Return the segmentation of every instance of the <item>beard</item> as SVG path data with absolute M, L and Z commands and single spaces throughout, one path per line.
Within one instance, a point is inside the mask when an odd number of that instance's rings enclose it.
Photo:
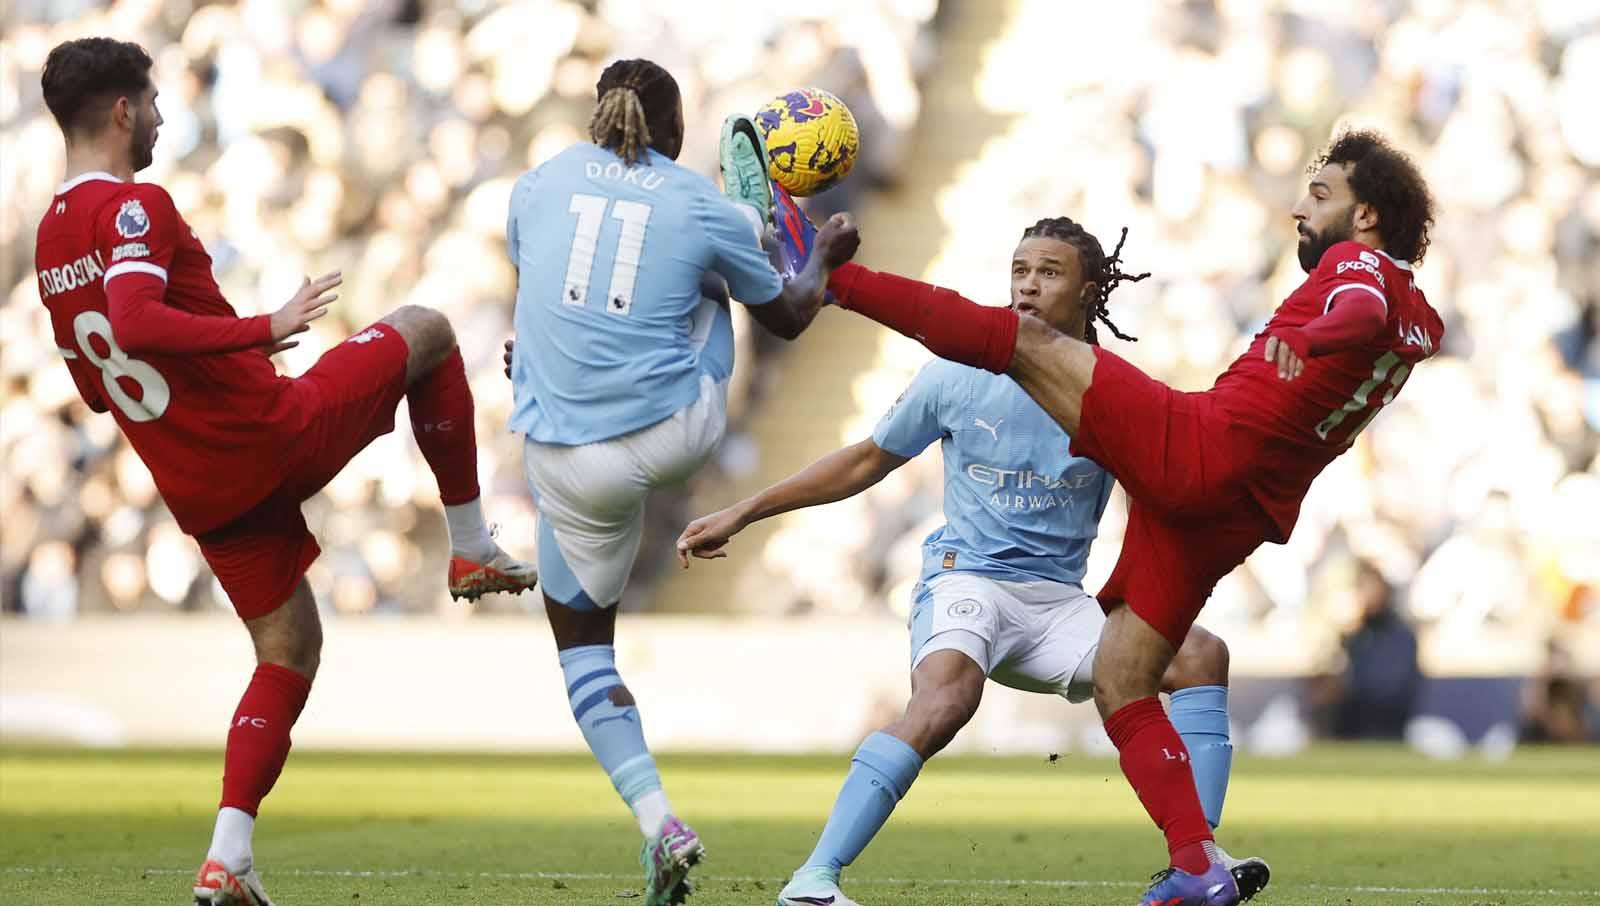
M 1299 243 L 1297 249 L 1298 260 L 1304 271 L 1308 273 L 1313 271 L 1326 251 L 1336 244 L 1353 238 L 1353 206 L 1341 215 L 1335 218 L 1333 224 L 1319 232 L 1311 229 L 1303 223 L 1298 226 L 1298 232 L 1306 240 Z
M 147 118 L 141 115 L 136 115 L 131 144 L 131 161 L 136 172 L 150 166 L 153 161 L 153 149 L 156 139 L 156 126 L 153 117 Z

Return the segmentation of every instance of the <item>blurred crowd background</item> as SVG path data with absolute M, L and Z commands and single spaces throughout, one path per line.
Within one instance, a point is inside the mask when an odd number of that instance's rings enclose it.
M 328 347 L 402 303 L 443 309 L 456 326 L 475 391 L 486 509 L 514 551 L 531 552 L 533 513 L 522 476 L 520 444 L 506 434 L 511 388 L 499 371 L 500 339 L 509 336 L 515 274 L 505 254 L 504 228 L 510 185 L 521 173 L 585 137 L 599 72 L 614 58 L 646 55 L 673 71 L 683 92 L 688 130 L 680 162 L 714 177 L 720 120 L 800 84 L 825 84 L 851 106 L 866 140 L 854 177 L 828 199 L 841 208 L 893 172 L 918 116 L 916 73 L 931 63 L 933 0 L 808 4 L 790 16 L 732 0 L 698 2 L 691 17 L 676 5 L 633 0 L 428 3 L 350 0 L 218 3 L 123 0 L 110 4 L 21 1 L 7 4 L 0 50 L 0 148 L 4 298 L 0 303 L 0 435 L 5 466 L 0 478 L 0 582 L 5 610 L 61 619 L 85 612 L 229 609 L 192 542 L 182 536 L 156 494 L 147 472 L 109 418 L 90 415 L 59 363 L 32 269 L 33 228 L 62 176 L 62 140 L 42 101 L 38 78 L 50 47 L 72 37 L 104 33 L 139 41 L 152 52 L 163 117 L 154 165 L 139 176 L 164 185 L 209 248 L 222 290 L 243 316 L 275 310 L 292 295 L 302 275 L 343 269 L 342 298 L 300 347 L 279 358 L 285 373 L 301 373 Z M 371 446 L 306 509 L 326 553 L 310 577 L 335 613 L 468 611 L 437 593 L 447 553 L 434 482 L 404 427 Z M 736 305 L 740 369 L 731 406 L 733 435 L 758 391 L 762 360 L 773 347 Z M 681 529 L 685 492 L 652 501 L 652 538 Z M 489 609 L 537 605 L 534 595 L 485 601 Z
M 1396 620 L 1443 638 L 1481 639 L 1503 627 L 1549 639 L 1545 677 L 1569 675 L 1572 639 L 1600 624 L 1600 338 L 1600 6 L 1556 0 L 1351 0 L 1177 0 L 1091 5 L 1025 0 L 993 5 L 1006 16 L 975 72 L 940 70 L 942 30 L 958 0 L 862 0 L 771 5 L 702 0 L 688 16 L 679 4 L 626 0 L 240 2 L 12 0 L 0 45 L 0 155 L 4 297 L 0 301 L 0 585 L 6 610 L 52 619 L 99 611 L 210 611 L 227 605 L 109 418 L 90 416 L 57 360 L 31 269 L 33 227 L 61 174 L 61 141 L 39 98 L 38 75 L 48 48 L 64 38 L 103 32 L 138 39 L 153 51 L 165 123 L 148 178 L 167 186 L 212 253 L 223 289 L 243 315 L 277 308 L 305 273 L 345 270 L 339 310 L 281 364 L 295 374 L 349 332 L 403 302 L 439 306 L 457 323 L 477 398 L 487 510 L 512 540 L 534 537 L 517 442 L 504 433 L 510 389 L 498 370 L 514 276 L 502 250 L 505 201 L 514 177 L 583 137 L 598 72 L 612 58 L 646 54 L 676 73 L 690 125 L 683 162 L 712 175 L 720 118 L 801 83 L 841 94 L 862 124 L 864 158 L 844 187 L 818 198 L 814 214 L 936 192 L 938 250 L 923 276 L 995 304 L 1006 301 L 1006 263 L 1021 229 L 1040 217 L 1067 213 L 1097 233 L 1108 249 L 1127 226 L 1126 265 L 1155 276 L 1116 291 L 1113 317 L 1140 342 L 1107 344 L 1182 389 L 1207 387 L 1301 278 L 1288 208 L 1303 190 L 1305 165 L 1340 125 L 1379 126 L 1415 155 L 1436 192 L 1440 218 L 1418 279 L 1449 328 L 1442 354 L 1414 372 L 1397 401 L 1317 483 L 1288 545 L 1266 547 L 1220 586 L 1203 620 L 1215 630 L 1261 628 L 1305 639 L 1308 664 L 1330 678 L 1347 675 L 1376 581 Z M 311 576 L 332 614 L 470 613 L 434 593 L 446 550 L 432 479 L 404 429 L 377 442 L 306 508 L 326 552 Z M 933 450 L 858 500 L 792 517 L 744 571 L 765 593 L 729 608 L 774 613 L 905 611 L 922 537 L 940 520 L 940 464 Z M 921 347 L 885 332 L 872 366 L 858 377 L 839 442 L 859 440 L 927 358 Z M 742 320 L 730 457 L 752 442 L 740 435 L 779 348 Z M 652 502 L 652 527 L 629 606 L 646 608 L 693 489 Z M 932 184 L 907 161 L 981 122 L 999 124 L 976 155 Z M 1108 573 L 1121 539 L 1121 501 L 1107 514 L 1087 585 Z M 966 85 L 972 116 L 926 104 L 930 82 Z M 1579 682 L 1577 708 L 1595 729 L 1594 706 Z M 529 595 L 478 609 L 536 606 Z

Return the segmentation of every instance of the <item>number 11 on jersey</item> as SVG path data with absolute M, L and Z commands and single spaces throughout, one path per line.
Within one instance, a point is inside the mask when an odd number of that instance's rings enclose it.
M 611 204 L 611 217 L 621 222 L 611 275 L 605 291 L 605 310 L 615 315 L 626 316 L 630 315 L 645 233 L 651 213 L 651 206 L 640 202 L 617 200 Z M 576 193 L 569 202 L 569 213 L 577 216 L 574 236 L 562 292 L 562 304 L 581 307 L 587 303 L 591 276 L 608 201 L 604 196 Z

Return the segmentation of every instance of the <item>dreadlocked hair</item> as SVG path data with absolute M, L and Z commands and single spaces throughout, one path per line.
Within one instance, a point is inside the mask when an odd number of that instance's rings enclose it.
M 663 139 L 673 127 L 673 114 L 679 99 L 679 88 L 674 78 L 661 66 L 644 58 L 615 61 L 603 71 L 596 85 L 597 104 L 589 126 L 590 139 L 599 146 L 615 152 L 629 165 L 637 164 L 644 156 L 645 149 L 652 146 L 652 139 Z
M 1136 338 L 1122 333 L 1108 316 L 1108 302 L 1111 292 L 1122 282 L 1138 282 L 1150 277 L 1151 273 L 1129 274 L 1122 271 L 1120 253 L 1129 231 L 1124 227 L 1114 251 L 1107 257 L 1099 240 L 1079 224 L 1067 217 L 1043 218 L 1024 231 L 1022 238 L 1052 238 L 1068 243 L 1078 251 L 1084 279 L 1095 284 L 1096 290 L 1085 325 L 1085 340 L 1090 344 L 1099 345 L 1095 321 L 1101 321 L 1117 338 L 1131 342 L 1138 342 Z

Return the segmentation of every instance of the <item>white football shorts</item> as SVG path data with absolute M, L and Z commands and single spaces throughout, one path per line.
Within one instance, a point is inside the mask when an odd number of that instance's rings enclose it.
M 910 620 L 912 670 L 933 651 L 958 650 L 974 660 L 991 680 L 1022 691 L 1058 694 L 1075 703 L 1088 700 L 1093 695 L 1092 666 L 1105 618 L 1098 601 L 1077 585 L 1046 581 L 1005 581 L 973 573 L 951 572 L 915 586 Z
M 612 439 L 574 447 L 525 441 L 524 471 L 539 512 L 538 565 L 541 585 L 549 598 L 582 611 L 610 607 L 619 601 L 642 539 L 644 500 L 650 490 L 686 481 L 714 453 L 726 430 L 727 384 L 702 375 L 699 399 L 658 423 Z

